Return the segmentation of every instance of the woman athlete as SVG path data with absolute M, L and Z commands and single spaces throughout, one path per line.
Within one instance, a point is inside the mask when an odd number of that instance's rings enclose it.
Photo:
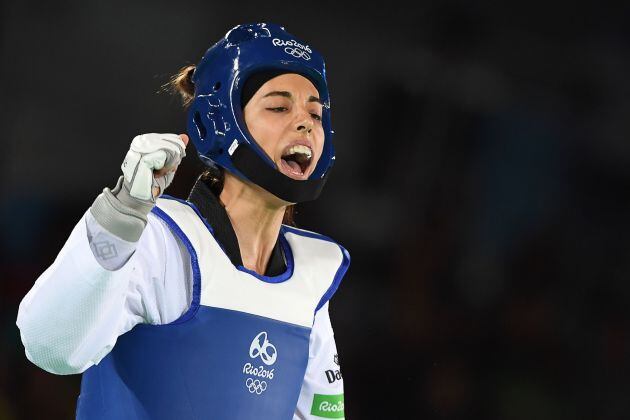
M 186 134 L 146 134 L 135 137 L 122 165 L 122 175 L 113 189 L 105 188 L 76 226 L 53 264 L 41 275 L 21 303 L 17 321 L 28 360 L 54 374 L 83 374 L 77 409 L 77 419 L 299 419 L 344 418 L 343 382 L 327 306 L 349 265 L 348 252 L 327 237 L 286 224 L 292 204 L 317 198 L 334 161 L 329 101 L 323 59 L 313 48 L 274 24 L 238 25 L 206 52 L 199 64 L 182 69 L 172 82 L 189 106 L 187 131 L 202 161 L 208 166 L 185 201 L 163 195 L 184 155 L 189 138 Z

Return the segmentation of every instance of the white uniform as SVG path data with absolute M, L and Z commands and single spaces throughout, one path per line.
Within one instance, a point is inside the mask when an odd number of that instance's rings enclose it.
M 55 261 L 37 280 L 20 305 L 17 322 L 28 359 L 43 369 L 56 374 L 77 374 L 100 362 L 113 348 L 118 338 L 138 324 L 167 324 L 179 318 L 190 307 L 192 296 L 192 274 L 189 254 L 185 246 L 161 219 L 150 213 L 146 227 L 137 243 L 126 242 L 104 230 L 88 211 L 75 227 Z M 316 314 L 310 337 L 308 364 L 295 413 L 294 419 L 328 418 L 314 407 L 318 395 L 343 395 L 343 385 L 327 302 Z M 185 279 L 181 282 L 166 281 L 166 279 Z

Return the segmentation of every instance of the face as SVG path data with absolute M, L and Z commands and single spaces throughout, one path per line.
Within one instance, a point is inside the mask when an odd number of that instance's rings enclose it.
M 244 113 L 245 122 L 250 133 L 259 145 L 284 175 L 297 180 L 306 180 L 312 173 L 322 153 L 324 141 L 324 133 L 321 119 L 322 109 L 317 89 L 306 77 L 292 73 L 278 76 L 264 83 L 245 106 Z

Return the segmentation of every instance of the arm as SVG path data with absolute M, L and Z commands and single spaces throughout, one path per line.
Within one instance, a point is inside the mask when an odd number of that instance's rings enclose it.
M 328 311 L 328 302 L 316 314 L 310 340 L 309 359 L 300 395 L 294 416 L 294 420 L 329 418 L 344 418 L 343 411 L 344 402 L 343 395 L 344 391 L 341 370 L 333 332 Z
M 184 142 L 174 135 L 150 135 L 136 136 L 122 166 L 124 175 L 113 190 L 105 189 L 74 229 L 55 261 L 37 280 L 20 305 L 17 322 L 28 359 L 50 373 L 65 374 L 80 373 L 103 358 L 113 347 L 118 337 L 140 322 L 162 323 L 175 312 L 185 310 L 187 289 L 180 284 L 169 285 L 164 282 L 167 259 L 172 262 L 170 270 L 181 270 L 184 266 L 178 244 L 158 219 L 148 215 L 158 195 L 166 188 L 183 153 Z M 172 288 L 179 289 L 179 293 L 164 293 Z M 175 165 L 168 166 L 169 159 Z

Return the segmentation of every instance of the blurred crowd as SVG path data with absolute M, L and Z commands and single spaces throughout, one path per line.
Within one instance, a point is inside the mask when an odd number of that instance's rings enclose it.
M 376 19 L 371 11 L 324 5 L 305 16 L 281 8 L 276 12 L 232 10 L 224 4 L 211 12 L 210 5 L 197 1 L 173 11 L 170 2 L 138 2 L 123 13 L 121 5 L 4 3 L 2 7 L 1 71 L 7 84 L 1 89 L 3 146 L 0 206 L 0 420 L 73 418 L 80 381 L 79 376 L 59 377 L 43 372 L 26 360 L 15 323 L 18 304 L 38 276 L 51 264 L 73 227 L 103 187 L 112 186 L 131 138 L 141 132 L 183 132 L 185 116 L 176 100 L 155 91 L 182 65 L 197 61 L 208 46 L 237 23 L 260 20 L 276 21 L 321 50 L 327 59 L 338 162 L 319 201 L 298 206 L 297 225 L 335 238 L 351 252 L 352 265 L 330 307 L 345 384 L 346 414 L 349 419 L 615 419 L 630 418 L 630 258 L 626 257 L 630 223 L 630 55 L 627 5 L 612 10 L 601 6 L 518 3 L 487 6 L 458 1 L 426 2 L 413 10 L 392 8 Z M 168 193 L 184 199 L 203 166 L 190 152 Z M 151 23 L 169 17 L 172 28 L 156 31 Z

